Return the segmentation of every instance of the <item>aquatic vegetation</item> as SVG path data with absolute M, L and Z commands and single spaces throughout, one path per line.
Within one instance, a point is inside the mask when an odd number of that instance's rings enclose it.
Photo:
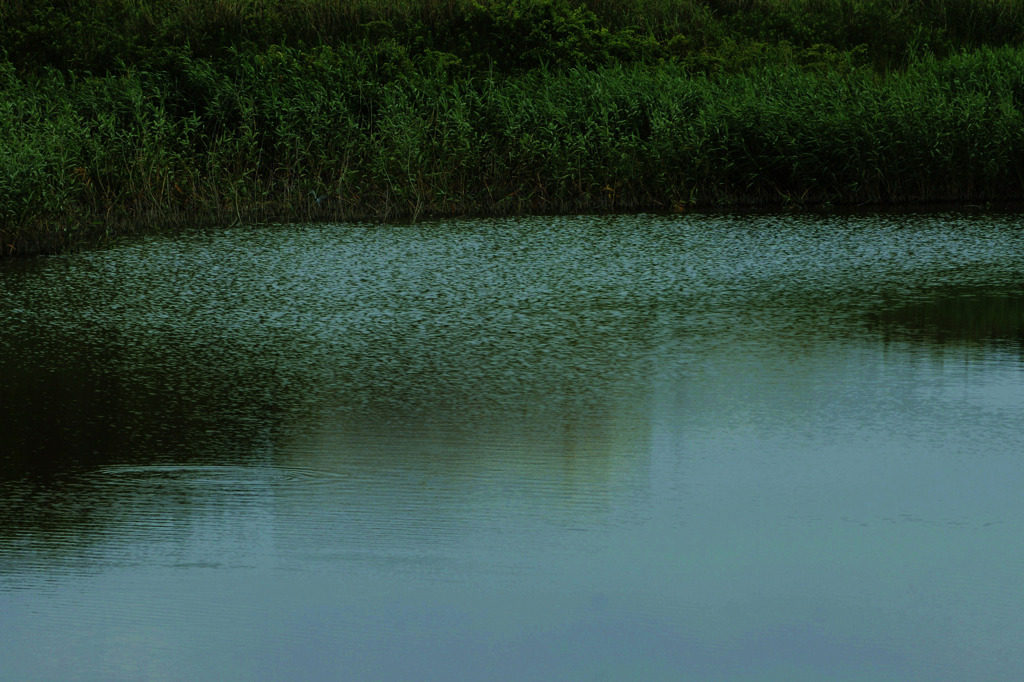
M 0 253 L 42 252 L 161 225 L 289 219 L 412 219 L 433 215 L 622 210 L 682 210 L 694 205 L 792 205 L 1024 199 L 1024 48 L 1021 43 L 1024 9 L 1003 0 L 947 0 L 931 3 L 860 0 L 644 0 L 628 3 L 612 0 L 358 0 L 348 3 L 307 0 L 188 2 L 5 2 L 0 14 Z

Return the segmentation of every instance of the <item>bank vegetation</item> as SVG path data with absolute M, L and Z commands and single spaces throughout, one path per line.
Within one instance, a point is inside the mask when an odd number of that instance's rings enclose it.
M 1024 4 L 1009 0 L 157 0 L 0 0 L 0 250 L 4 255 L 46 252 L 146 230 L 201 223 L 321 219 L 406 220 L 440 216 L 607 211 L 678 211 L 707 206 L 794 206 L 1024 200 Z

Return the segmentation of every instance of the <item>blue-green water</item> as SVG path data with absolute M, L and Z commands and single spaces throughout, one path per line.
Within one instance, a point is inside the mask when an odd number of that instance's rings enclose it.
M 1020 679 L 1024 666 L 1024 217 L 912 214 L 832 216 L 627 216 L 465 221 L 408 226 L 292 225 L 153 239 L 105 251 L 0 264 L 0 675 L 5 679 L 705 680 L 744 679 Z

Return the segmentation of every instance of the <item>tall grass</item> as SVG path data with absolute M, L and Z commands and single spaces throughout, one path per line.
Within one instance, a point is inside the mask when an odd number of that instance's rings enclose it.
M 908 69 L 881 75 L 871 70 L 766 65 L 730 75 L 696 75 L 679 63 L 532 70 L 507 76 L 450 75 L 441 61 L 399 70 L 355 47 L 277 48 L 233 53 L 219 60 L 183 58 L 174 72 L 133 71 L 92 77 L 49 70 L 28 78 L 0 60 L 0 248 L 7 254 L 60 249 L 82 241 L 168 223 L 320 218 L 404 219 L 431 216 L 610 210 L 673 210 L 721 204 L 784 205 L 788 204 L 1024 200 L 1024 49 L 1004 48 L 916 60 Z
M 757 54 L 777 61 L 786 51 L 861 52 L 868 63 L 882 71 L 902 68 L 924 55 L 946 56 L 980 47 L 1019 46 L 1024 42 L 1024 2 L 1009 0 L 343 0 L 0 0 L 0 43 L 19 72 L 34 71 L 48 67 L 97 74 L 120 71 L 127 67 L 163 69 L 171 55 L 184 52 L 195 58 L 220 57 L 229 49 L 262 51 L 275 44 L 296 47 L 359 45 L 372 51 L 401 51 L 414 60 L 438 52 L 475 73 L 506 72 L 539 67 L 601 66 L 611 63 L 660 63 L 674 60 L 690 65 L 692 70 L 731 71 L 747 66 Z

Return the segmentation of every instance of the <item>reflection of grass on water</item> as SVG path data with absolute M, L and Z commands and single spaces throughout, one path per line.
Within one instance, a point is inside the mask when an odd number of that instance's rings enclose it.
M 879 314 L 878 322 L 882 328 L 889 332 L 919 335 L 936 342 L 953 341 L 1009 341 L 1024 342 L 1024 297 L 1017 295 L 986 294 L 980 293 L 968 294 L 962 293 L 958 295 L 939 296 L 926 300 L 902 304 L 885 310 Z

